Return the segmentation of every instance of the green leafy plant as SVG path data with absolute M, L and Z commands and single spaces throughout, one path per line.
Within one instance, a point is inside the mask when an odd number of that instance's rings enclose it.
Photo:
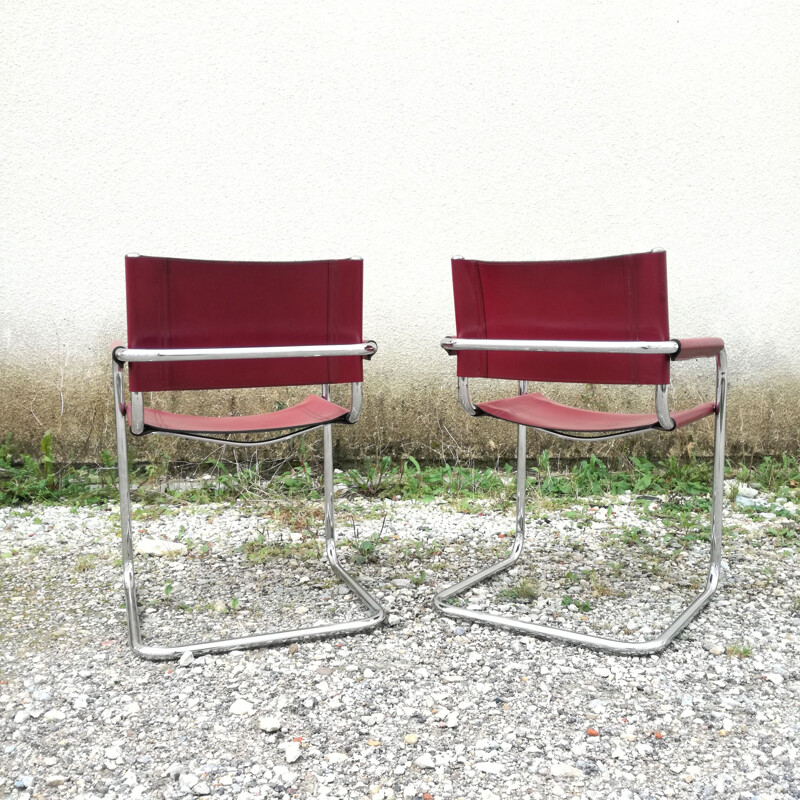
M 585 613 L 591 611 L 591 604 L 587 601 L 582 601 L 567 594 L 564 594 L 561 600 L 562 607 L 566 607 L 573 605 L 578 608 L 578 610 Z

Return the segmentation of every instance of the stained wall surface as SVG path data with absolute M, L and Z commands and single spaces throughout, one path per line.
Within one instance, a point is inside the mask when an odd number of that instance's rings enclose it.
M 8 0 L 0 29 L 0 124 L 3 146 L 0 230 L 0 429 L 32 437 L 74 415 L 70 436 L 77 436 L 96 387 L 106 388 L 106 343 L 125 334 L 123 253 L 247 259 L 304 259 L 359 255 L 365 259 L 365 333 L 378 340 L 382 353 L 370 366 L 374 391 L 388 407 L 413 397 L 419 385 L 452 387 L 453 364 L 438 349 L 438 338 L 454 330 L 448 258 L 537 259 L 582 257 L 663 248 L 668 252 L 673 335 L 722 335 L 730 347 L 733 383 L 759 394 L 781 377 L 787 403 L 800 382 L 800 225 L 800 150 L 797 145 L 800 116 L 800 5 L 793 1 L 755 2 L 442 2 L 171 2 L 37 4 Z

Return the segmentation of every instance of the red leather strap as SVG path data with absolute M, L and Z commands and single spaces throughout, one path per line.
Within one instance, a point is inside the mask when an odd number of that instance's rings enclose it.
M 724 343 L 722 339 L 714 337 L 706 337 L 704 338 L 696 338 L 674 339 L 679 345 L 680 349 L 673 357 L 673 360 L 686 360 L 704 357 L 709 357 L 716 356 L 724 347 Z

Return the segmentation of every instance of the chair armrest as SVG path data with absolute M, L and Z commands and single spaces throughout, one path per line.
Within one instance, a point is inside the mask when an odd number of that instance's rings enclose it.
M 662 342 L 636 341 L 596 341 L 548 340 L 486 339 L 470 339 L 447 336 L 441 342 L 442 348 L 449 354 L 461 351 L 504 351 L 549 352 L 658 354 L 672 355 L 679 350 L 679 344 L 674 340 Z
M 357 356 L 370 359 L 377 351 L 377 345 L 372 339 L 358 344 L 327 345 L 225 348 L 146 349 L 135 348 L 118 351 L 116 357 L 120 362 L 168 362 L 281 358 Z
M 724 348 L 724 343 L 722 339 L 713 337 L 705 338 L 693 338 L 677 339 L 671 340 L 678 344 L 678 350 L 672 356 L 672 360 L 686 360 L 705 357 L 713 357 L 718 355 Z

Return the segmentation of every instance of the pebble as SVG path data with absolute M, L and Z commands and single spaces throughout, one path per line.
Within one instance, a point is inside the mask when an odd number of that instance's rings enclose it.
M 495 775 L 500 775 L 505 770 L 505 766 L 503 764 L 496 762 L 475 762 L 475 768 L 483 773 Z
M 186 772 L 180 774 L 178 781 L 181 791 L 186 792 L 190 792 L 193 790 L 194 786 L 198 784 L 200 780 L 198 776 L 192 773 Z
M 51 709 L 44 713 L 44 719 L 51 721 L 62 721 L 67 717 L 63 711 L 56 709 Z
M 287 763 L 294 763 L 301 757 L 301 747 L 299 742 L 292 741 L 286 744 L 285 757 Z
M 404 739 L 407 744 L 412 745 L 416 745 L 419 738 L 415 733 L 410 733 L 405 735 Z
M 271 716 L 265 716 L 260 718 L 259 725 L 260 730 L 264 731 L 269 733 L 279 731 L 281 727 L 281 722 L 277 717 Z
M 253 704 L 241 698 L 233 702 L 229 709 L 229 713 L 235 715 L 250 715 L 253 711 Z
M 553 762 L 550 766 L 550 774 L 554 777 L 559 777 L 578 778 L 584 775 L 583 771 L 576 767 L 562 762 Z
M 193 653 L 190 651 L 185 651 L 181 656 L 178 663 L 180 667 L 187 667 L 191 665 L 195 660 Z
M 422 769 L 435 769 L 435 764 L 433 758 L 429 753 L 424 753 L 417 757 L 414 762 L 414 764 Z
M 165 557 L 185 556 L 188 552 L 188 548 L 184 544 L 164 539 L 160 539 L 140 538 L 136 543 L 134 549 L 136 554 Z

